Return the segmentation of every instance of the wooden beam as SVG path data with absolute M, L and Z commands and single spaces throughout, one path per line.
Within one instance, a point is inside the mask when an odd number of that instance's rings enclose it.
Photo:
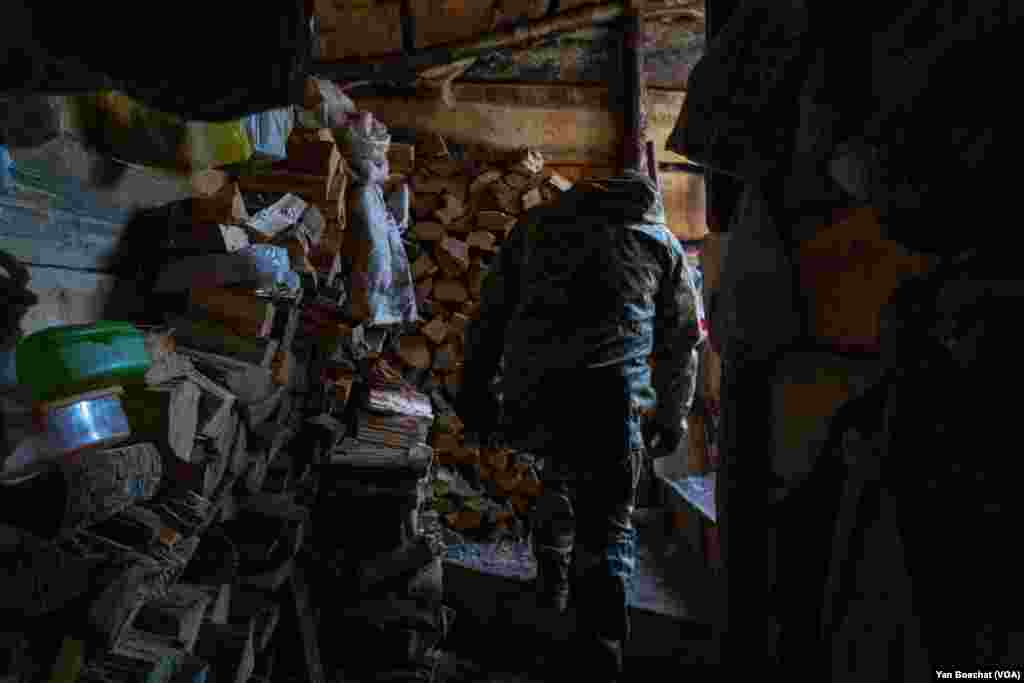
M 438 134 L 454 142 L 466 145 L 483 145 L 504 150 L 515 150 L 525 147 L 536 149 L 551 163 L 584 163 L 599 166 L 619 167 L 620 163 L 620 114 L 616 113 L 607 87 L 554 84 L 513 84 L 455 83 L 452 88 L 456 106 L 449 108 L 438 100 L 415 97 L 357 97 L 356 102 L 360 109 L 374 112 L 375 116 L 391 128 L 403 128 Z M 685 98 L 684 92 L 648 89 L 644 97 L 648 128 L 647 136 L 663 151 Z M 685 157 L 664 150 L 660 160 L 671 163 L 686 163 Z
M 643 125 L 643 85 L 642 56 L 640 42 L 642 38 L 642 28 L 639 10 L 633 8 L 622 18 L 621 37 L 621 60 L 620 83 L 623 93 L 622 167 L 627 170 L 641 170 L 645 144 Z
M 612 22 L 622 15 L 624 8 L 620 1 L 606 4 L 590 5 L 573 9 L 555 16 L 528 23 L 513 30 L 492 33 L 470 39 L 432 47 L 412 55 L 370 60 L 347 60 L 340 62 L 314 62 L 312 69 L 315 74 L 334 80 L 347 81 L 382 80 L 408 84 L 415 81 L 417 72 L 433 67 L 449 64 L 469 58 L 483 56 L 502 49 L 524 46 L 556 33 L 568 32 Z

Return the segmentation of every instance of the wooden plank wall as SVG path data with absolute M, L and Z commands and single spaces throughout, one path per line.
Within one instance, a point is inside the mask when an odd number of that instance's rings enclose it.
M 112 273 L 119 265 L 119 248 L 136 211 L 215 191 L 227 178 L 219 171 L 203 172 L 190 177 L 119 163 L 110 181 L 97 171 L 112 163 L 66 134 L 38 148 L 10 150 L 19 170 L 17 191 L 12 195 L 0 195 L 0 249 L 28 267 L 32 278 L 28 287 L 40 299 L 21 321 L 21 330 L 27 334 L 52 325 L 89 323 L 102 317 L 118 279 Z

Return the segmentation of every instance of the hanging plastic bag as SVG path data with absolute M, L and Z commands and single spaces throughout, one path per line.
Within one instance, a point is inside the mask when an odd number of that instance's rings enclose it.
M 127 161 L 159 167 L 192 170 L 200 170 L 245 162 L 253 156 L 253 146 L 243 120 L 211 123 L 187 121 L 175 115 L 151 109 L 138 101 L 120 93 L 107 92 L 73 98 L 78 126 L 88 138 L 99 142 L 115 155 Z

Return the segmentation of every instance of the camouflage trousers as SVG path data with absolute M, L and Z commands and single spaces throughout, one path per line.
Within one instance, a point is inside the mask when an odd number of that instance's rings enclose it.
M 638 410 L 632 409 L 627 419 L 595 429 L 589 437 L 575 438 L 576 444 L 546 451 L 542 476 L 544 492 L 536 507 L 533 523 L 533 547 L 538 565 L 537 591 L 542 604 L 563 611 L 568 607 L 571 586 L 580 623 L 605 639 L 626 641 L 629 636 L 628 599 L 637 564 L 637 533 L 632 520 L 644 452 Z M 621 430 L 622 440 L 609 433 Z

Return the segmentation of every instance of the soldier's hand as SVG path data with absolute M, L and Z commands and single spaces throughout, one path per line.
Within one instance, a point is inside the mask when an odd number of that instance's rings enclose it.
M 684 435 L 682 427 L 678 425 L 666 425 L 651 421 L 644 428 L 644 435 L 645 443 L 649 449 L 665 454 L 673 453 L 679 446 Z

